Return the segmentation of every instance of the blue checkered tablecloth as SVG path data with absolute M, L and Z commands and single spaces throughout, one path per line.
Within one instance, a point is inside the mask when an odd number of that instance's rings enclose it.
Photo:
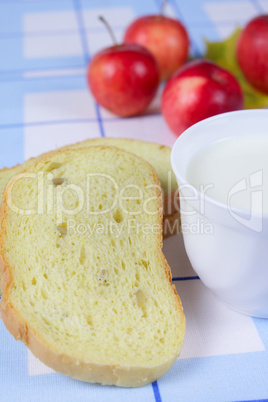
M 86 67 L 91 56 L 100 49 L 110 44 L 109 36 L 97 18 L 101 14 L 107 18 L 114 29 L 116 36 L 120 40 L 127 25 L 138 15 L 158 13 L 161 0 L 0 0 L 0 168 L 20 163 L 30 157 L 66 144 L 100 136 L 132 137 L 162 143 L 172 146 L 176 138 L 165 125 L 159 109 L 160 93 L 145 115 L 128 119 L 119 119 L 97 105 L 88 90 L 85 78 Z M 123 389 L 79 382 L 55 372 L 38 361 L 21 342 L 16 342 L 0 320 L 0 402 L 83 402 L 98 401 L 151 402 L 268 401 L 268 320 L 251 318 L 234 312 L 223 305 L 205 288 L 192 269 L 186 256 L 180 235 L 168 239 L 164 243 L 164 251 L 172 270 L 174 282 L 182 299 L 187 322 L 187 332 L 181 356 L 170 371 L 157 382 L 139 389 Z M 204 39 L 217 40 L 227 37 L 237 25 L 243 25 L 254 16 L 268 11 L 268 0 L 169 0 L 165 14 L 180 18 L 186 26 L 191 36 L 191 54 L 197 56 L 204 52 Z

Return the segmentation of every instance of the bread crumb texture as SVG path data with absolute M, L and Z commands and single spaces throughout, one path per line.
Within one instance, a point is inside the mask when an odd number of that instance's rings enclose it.
M 177 189 L 176 179 L 171 167 L 170 158 L 171 151 L 170 147 L 155 143 L 148 142 L 140 140 L 136 140 L 121 138 L 94 138 L 60 148 L 59 150 L 82 148 L 92 146 L 102 146 L 104 145 L 117 147 L 133 153 L 141 157 L 151 164 L 155 169 L 161 184 L 164 195 L 172 197 Z M 22 164 L 11 168 L 7 168 L 0 170 L 0 193 L 2 193 L 10 180 L 14 175 L 28 168 L 35 163 L 38 158 L 31 158 Z M 172 214 L 176 211 L 176 207 L 172 205 L 166 214 Z M 40 156 L 39 158 L 49 154 L 49 153 Z
M 11 310 L 18 321 L 18 327 L 23 325 L 43 346 L 56 353 L 51 362 L 43 358 L 44 353 L 35 349 L 34 353 L 47 364 L 64 373 L 69 370 L 59 369 L 56 356 L 67 356 L 73 367 L 83 363 L 91 363 L 105 367 L 125 368 L 129 373 L 119 385 L 128 386 L 144 385 L 163 375 L 180 352 L 185 332 L 185 319 L 178 295 L 171 283 L 170 269 L 161 251 L 162 243 L 162 232 L 154 228 L 162 226 L 160 183 L 153 168 L 141 158 L 117 148 L 96 146 L 77 150 L 67 150 L 54 153 L 36 161 L 20 178 L 16 176 L 5 190 L 2 208 L 0 241 L 4 275 L 1 284 L 3 293 L 2 312 L 3 320 L 10 331 L 10 317 L 5 317 L 5 311 Z M 88 381 L 96 381 L 94 375 L 82 373 L 72 368 L 69 375 Z M 155 370 L 156 374 L 144 379 L 143 368 Z M 114 384 L 118 382 L 103 375 L 98 382 Z M 21 339 L 32 348 L 27 334 Z M 135 380 L 130 380 L 132 367 L 135 372 Z M 161 364 L 167 368 L 160 371 Z

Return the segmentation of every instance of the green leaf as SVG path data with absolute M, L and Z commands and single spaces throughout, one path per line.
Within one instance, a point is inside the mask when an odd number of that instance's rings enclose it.
M 263 108 L 268 107 L 268 95 L 262 93 L 257 90 L 251 86 L 244 76 L 237 62 L 236 55 L 236 49 L 237 41 L 241 31 L 241 28 L 237 28 L 231 36 L 225 40 L 220 42 L 210 42 L 206 40 L 207 49 L 206 53 L 204 57 L 212 61 L 231 72 L 238 80 L 240 84 L 244 94 L 245 104 L 245 108 L 250 109 L 259 108 Z

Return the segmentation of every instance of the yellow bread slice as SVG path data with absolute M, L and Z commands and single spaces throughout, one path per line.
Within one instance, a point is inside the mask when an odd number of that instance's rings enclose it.
M 152 165 L 157 172 L 161 185 L 163 193 L 163 205 L 164 215 L 171 215 L 178 211 L 178 205 L 177 207 L 178 199 L 176 196 L 177 186 L 176 179 L 171 167 L 170 158 L 171 149 L 169 147 L 155 143 L 138 140 L 119 138 L 97 138 L 93 139 L 89 139 L 82 142 L 69 145 L 58 149 L 60 150 L 86 147 L 96 145 L 104 145 L 115 146 L 136 154 L 144 159 Z M 1 194 L 9 181 L 14 175 L 31 166 L 38 158 L 31 158 L 24 163 L 11 168 L 5 168 L 0 171 L 0 192 Z M 40 156 L 39 158 L 48 154 L 47 153 Z
M 115 146 L 136 154 L 149 162 L 156 170 L 161 184 L 163 196 L 163 212 L 164 216 L 163 225 L 163 235 L 164 239 L 169 237 L 178 233 L 180 225 L 180 220 L 179 213 L 177 187 L 176 179 L 171 167 L 170 158 L 171 149 L 169 147 L 155 143 L 132 139 L 116 138 L 94 138 L 59 148 L 59 150 L 82 148 L 95 145 L 104 145 Z M 36 158 L 32 158 L 20 165 L 19 164 L 11 168 L 5 168 L 0 171 L 0 194 L 1 194 L 12 177 L 33 165 L 38 159 L 50 154 L 50 151 Z M 0 297 L 1 295 L 1 288 L 0 290 Z
M 160 187 L 156 172 L 147 162 L 135 155 L 118 148 L 97 146 L 82 149 L 59 151 L 38 160 L 23 173 L 14 177 L 4 191 L 0 219 L 1 286 L 4 293 L 0 304 L 2 319 L 7 328 L 16 339 L 22 340 L 39 359 L 55 370 L 80 380 L 127 387 L 137 387 L 145 385 L 158 379 L 172 366 L 180 352 L 185 332 L 185 319 L 180 300 L 172 283 L 170 269 L 162 252 L 162 201 Z

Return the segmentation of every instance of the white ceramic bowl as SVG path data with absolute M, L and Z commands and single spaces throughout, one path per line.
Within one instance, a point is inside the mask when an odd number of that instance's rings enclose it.
M 242 313 L 258 317 L 268 318 L 268 215 L 234 208 L 231 213 L 228 206 L 203 194 L 187 182 L 187 169 L 194 156 L 209 145 L 216 141 L 232 137 L 259 134 L 268 136 L 268 110 L 247 110 L 222 114 L 202 121 L 190 127 L 178 138 L 172 149 L 171 158 L 172 167 L 175 173 L 179 187 L 183 237 L 187 254 L 195 271 L 203 282 L 219 299 L 232 308 Z M 268 178 L 263 177 L 267 184 Z

